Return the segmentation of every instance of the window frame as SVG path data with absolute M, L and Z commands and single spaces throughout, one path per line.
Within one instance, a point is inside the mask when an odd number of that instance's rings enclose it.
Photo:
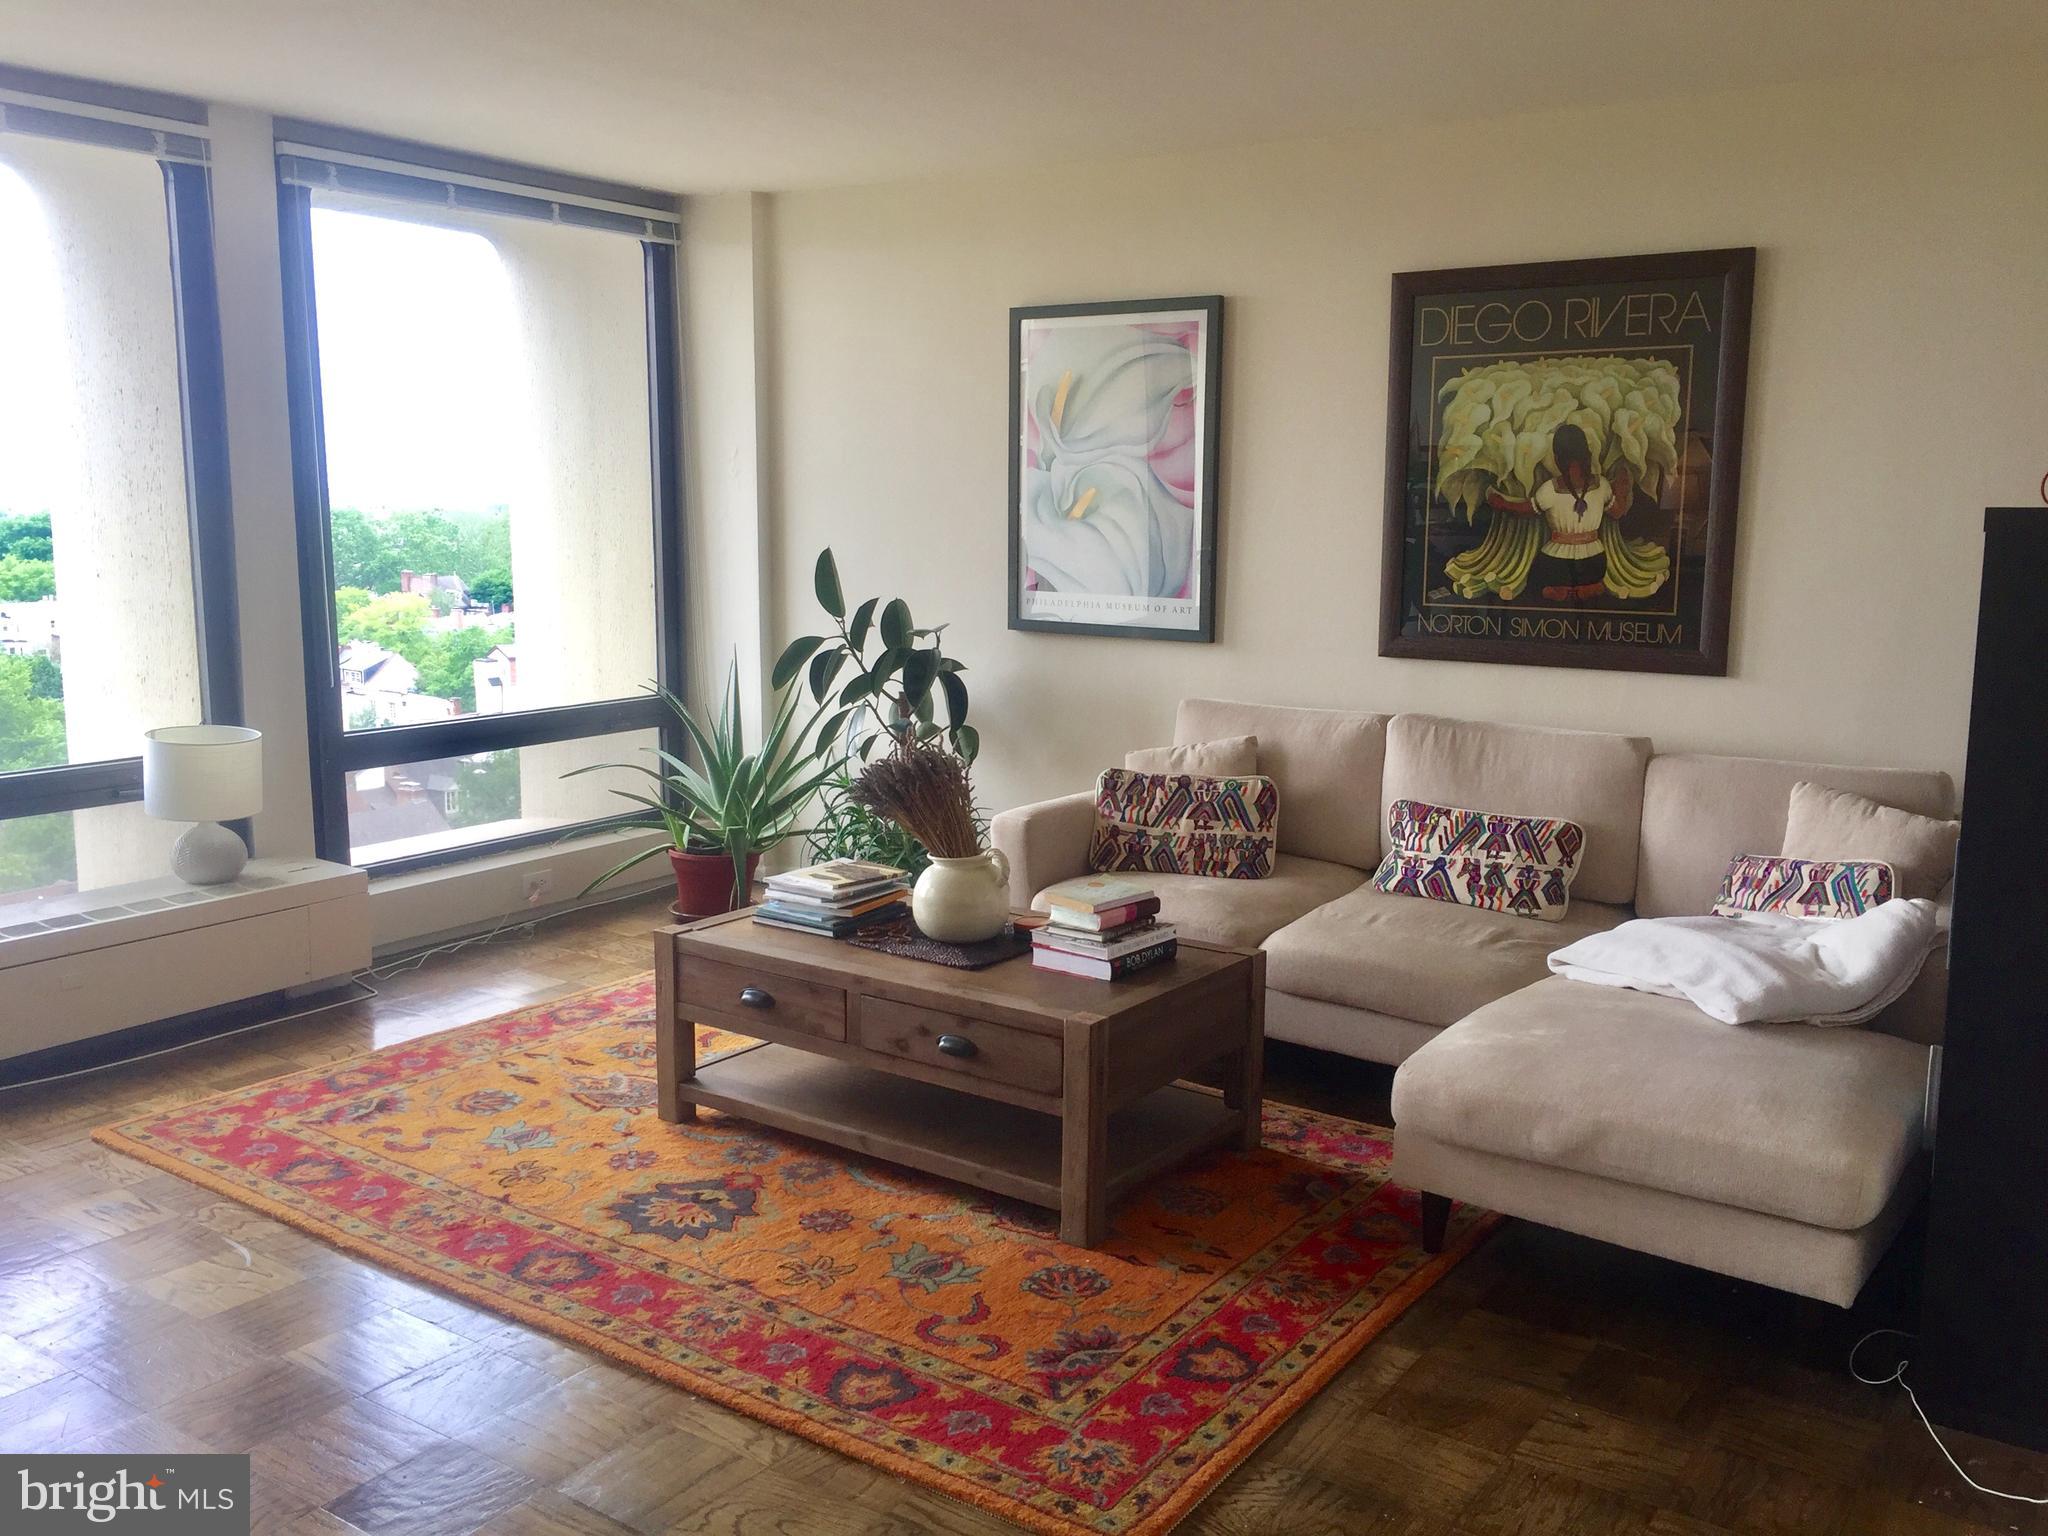
M 342 718 L 312 239 L 312 190 L 280 179 L 278 189 L 287 366 L 315 843 L 320 858 L 352 864 L 345 781 L 351 771 L 655 728 L 663 750 L 679 757 L 688 752 L 684 731 L 660 696 L 649 695 L 351 731 Z M 680 357 L 677 248 L 667 241 L 642 240 L 652 495 L 656 676 L 660 688 L 679 696 L 685 685 L 682 596 L 684 546 L 679 415 Z M 433 868 L 614 830 L 636 813 L 619 814 L 359 864 L 379 877 Z
M 164 181 L 173 328 L 177 350 L 188 533 L 203 724 L 244 725 L 234 537 L 219 303 L 214 261 L 210 169 L 186 159 L 156 157 Z M 0 773 L 0 822 L 140 802 L 143 791 L 142 759 L 138 755 Z M 203 110 L 191 103 L 192 123 L 204 125 Z M 248 841 L 248 823 L 230 823 Z

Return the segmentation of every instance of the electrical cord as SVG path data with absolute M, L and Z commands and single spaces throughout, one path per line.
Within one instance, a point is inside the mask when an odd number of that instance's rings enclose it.
M 1888 1335 L 1910 1340 L 1915 1336 L 1903 1329 L 1878 1328 L 1867 1333 L 1850 1348 L 1847 1362 L 1851 1375 L 1862 1384 L 1880 1387 L 1896 1383 L 1903 1390 L 1925 1430 L 1953 1469 L 1972 1489 L 1990 1496 L 2031 1505 L 2048 1505 L 2048 1497 L 2037 1497 L 2003 1491 L 1981 1484 L 1969 1475 L 1941 1439 L 1904 1376 L 1911 1358 L 1903 1356 L 1890 1374 L 1882 1377 L 1867 1377 L 1857 1369 L 1856 1360 L 1859 1351 L 1873 1338 Z

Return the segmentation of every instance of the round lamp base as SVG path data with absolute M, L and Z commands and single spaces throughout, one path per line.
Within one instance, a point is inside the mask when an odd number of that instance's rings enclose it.
M 171 862 L 172 874 L 189 885 L 214 885 L 231 881 L 239 875 L 247 862 L 247 849 L 237 834 L 216 822 L 202 822 L 194 825 L 179 837 L 172 850 Z

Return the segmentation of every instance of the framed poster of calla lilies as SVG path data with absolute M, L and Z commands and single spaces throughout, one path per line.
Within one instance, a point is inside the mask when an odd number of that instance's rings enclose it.
M 1380 654 L 1394 656 L 1714 675 L 1726 674 L 1755 250 L 1745 248 L 1399 274 L 1393 280 Z
M 1217 460 L 1222 298 L 1208 297 L 1025 307 L 1011 310 L 1009 627 L 1078 634 L 1203 641 L 1214 640 Z

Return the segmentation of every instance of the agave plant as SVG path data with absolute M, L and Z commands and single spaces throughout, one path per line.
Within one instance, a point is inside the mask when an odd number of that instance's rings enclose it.
M 719 717 L 710 731 L 701 726 L 684 702 L 664 688 L 655 690 L 677 717 L 702 761 L 699 767 L 661 749 L 652 749 L 660 767 L 639 763 L 598 764 L 575 770 L 569 776 L 602 771 L 637 771 L 653 781 L 653 793 L 617 789 L 611 792 L 648 809 L 652 816 L 625 826 L 665 832 L 673 848 L 701 854 L 725 850 L 734 862 L 734 904 L 745 903 L 747 858 L 771 848 L 789 834 L 815 795 L 841 765 L 829 749 L 855 710 L 821 703 L 799 728 L 800 692 L 794 688 L 778 688 L 776 709 L 758 751 L 746 750 L 736 657 L 729 670 Z M 646 860 L 669 850 L 659 843 L 630 856 L 589 883 L 584 895 Z

